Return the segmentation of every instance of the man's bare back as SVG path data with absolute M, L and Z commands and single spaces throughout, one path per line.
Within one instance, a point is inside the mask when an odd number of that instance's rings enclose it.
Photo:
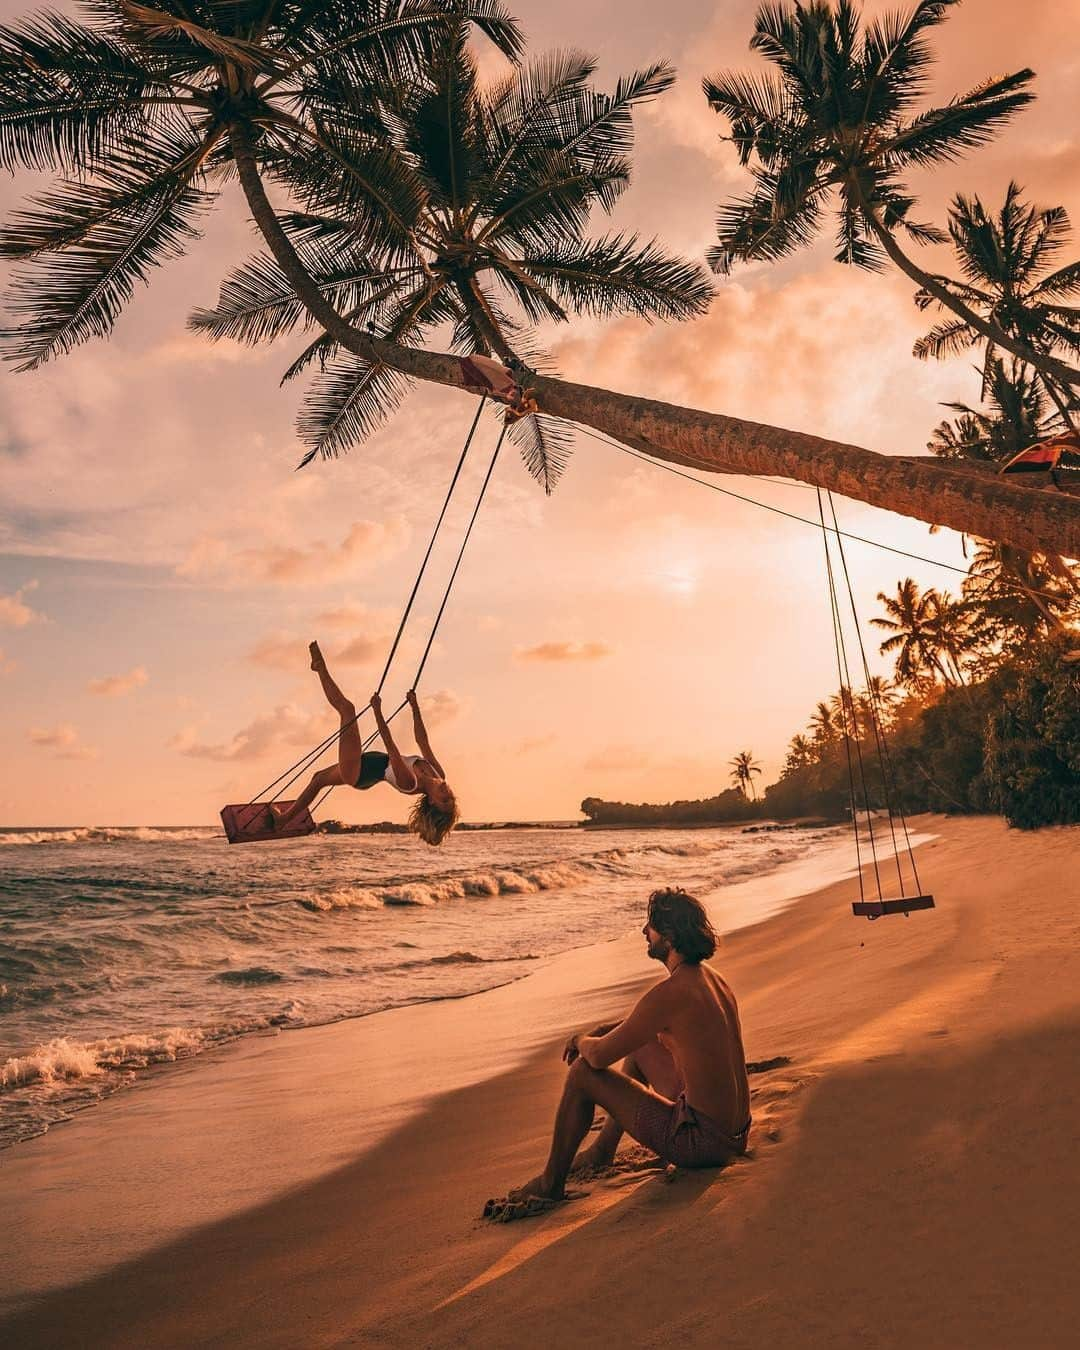
M 728 985 L 714 969 L 705 964 L 678 966 L 666 979 L 668 1015 L 666 1024 L 656 1035 L 672 1056 L 680 1073 L 687 1102 L 733 1134 L 743 1129 L 749 1117 L 749 1088 L 737 1003 Z

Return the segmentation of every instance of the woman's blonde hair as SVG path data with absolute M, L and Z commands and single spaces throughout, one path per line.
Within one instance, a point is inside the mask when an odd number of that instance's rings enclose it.
M 420 796 L 410 813 L 408 827 L 428 844 L 434 847 L 438 847 L 460 818 L 459 808 L 453 793 L 447 787 L 446 791 L 451 803 L 448 810 L 434 804 L 426 794 Z

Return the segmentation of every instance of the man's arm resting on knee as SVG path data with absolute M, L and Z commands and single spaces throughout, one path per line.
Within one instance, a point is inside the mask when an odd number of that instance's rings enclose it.
M 653 987 L 642 997 L 629 1015 L 605 1035 L 581 1037 L 577 1044 L 578 1053 L 595 1069 L 606 1069 L 656 1037 L 667 1025 L 669 1000 L 667 983 L 662 983 Z

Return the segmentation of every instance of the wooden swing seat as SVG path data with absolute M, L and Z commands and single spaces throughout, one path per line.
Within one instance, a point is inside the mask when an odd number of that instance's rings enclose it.
M 315 832 L 317 826 L 307 808 L 283 829 L 273 827 L 269 802 L 253 802 L 253 803 L 226 805 L 220 813 L 226 836 L 230 844 L 271 841 L 305 836 Z M 283 814 L 291 807 L 291 802 L 274 803 Z
M 906 916 L 909 911 L 931 909 L 936 907 L 933 895 L 919 895 L 917 896 L 853 902 L 852 909 L 854 915 L 863 916 L 871 920 L 890 915 L 902 913 Z

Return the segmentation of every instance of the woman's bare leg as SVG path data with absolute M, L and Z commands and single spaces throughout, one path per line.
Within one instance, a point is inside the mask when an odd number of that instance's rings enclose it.
M 359 777 L 362 753 L 362 744 L 357 722 L 357 714 L 355 706 L 342 692 L 330 675 L 317 642 L 312 642 L 309 647 L 311 655 L 311 667 L 318 674 L 323 691 L 329 703 L 340 715 L 341 727 L 338 745 L 338 765 L 341 776 L 339 782 L 353 787 Z
M 275 819 L 275 828 L 280 831 L 301 814 L 324 788 L 338 785 L 343 782 L 339 765 L 334 765 L 315 773 L 307 786 L 286 811 L 281 804 L 271 804 L 271 811 Z

